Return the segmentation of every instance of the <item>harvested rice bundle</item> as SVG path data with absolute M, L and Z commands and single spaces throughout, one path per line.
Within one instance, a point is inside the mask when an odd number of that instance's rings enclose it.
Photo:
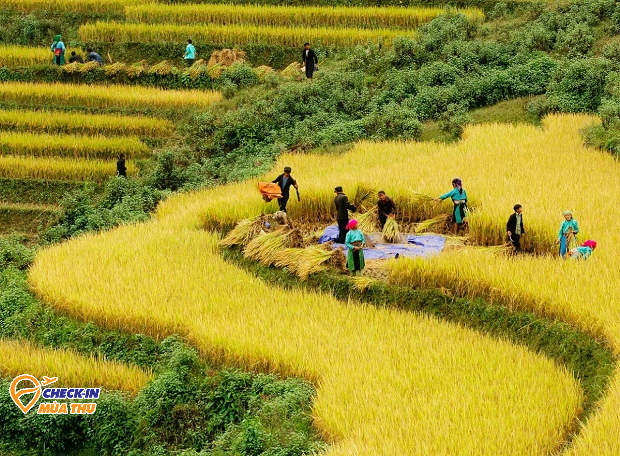
M 148 64 L 146 60 L 142 60 L 142 61 L 128 67 L 126 71 L 127 72 L 127 76 L 131 78 L 136 77 L 138 77 L 148 69 Z
M 296 62 L 293 62 L 280 72 L 280 74 L 286 77 L 292 77 L 296 79 L 300 79 L 301 80 L 303 76 L 302 74 L 301 67 L 300 63 Z
M 234 229 L 230 231 L 224 239 L 220 241 L 220 246 L 229 247 L 236 245 L 245 245 L 253 239 L 260 233 L 262 226 L 262 217 L 259 216 L 252 219 L 245 219 L 238 222 Z
M 353 282 L 353 287 L 357 290 L 361 292 L 365 291 L 372 285 L 377 281 L 371 277 L 361 276 L 355 276 L 348 279 Z
M 100 68 L 100 66 L 98 62 L 94 61 L 90 61 L 83 64 L 79 64 L 78 68 L 80 73 L 85 74 L 95 69 Z
M 329 260 L 329 265 L 337 270 L 342 272 L 347 271 L 347 257 L 344 252 L 344 247 L 341 246 L 334 250 L 332 248 L 333 242 L 322 244 L 323 248 L 327 250 L 332 251 L 333 253 Z
M 110 65 L 108 65 L 104 66 L 104 70 L 107 76 L 115 76 L 119 74 L 123 73 L 127 71 L 127 66 L 125 63 L 121 62 L 117 62 Z
M 377 206 L 374 206 L 373 208 L 362 214 L 357 217 L 358 225 L 358 229 L 363 233 L 371 233 L 377 231 Z
M 400 242 L 401 238 L 401 233 L 399 229 L 398 225 L 396 221 L 393 217 L 388 217 L 382 232 L 383 240 L 389 243 L 395 243 Z
M 170 74 L 172 70 L 172 66 L 167 60 L 163 60 L 163 61 L 149 68 L 147 71 L 148 74 L 153 74 L 163 76 Z
M 272 265 L 276 260 L 283 249 L 285 249 L 286 243 L 286 239 L 289 233 L 278 231 L 273 231 L 275 232 L 260 235 L 251 240 L 246 246 L 244 250 L 244 257 L 259 261 L 267 265 Z
M 439 229 L 439 231 L 445 228 L 451 217 L 451 214 L 441 214 L 431 219 L 425 220 L 417 224 L 415 230 L 416 233 L 419 233 L 431 230 L 435 230 Z
M 300 259 L 295 266 L 295 272 L 301 280 L 306 280 L 309 275 L 323 271 L 327 269 L 326 263 L 327 263 L 334 253 L 334 251 L 328 251 L 320 246 L 307 247 L 309 248 L 302 249 L 302 254 Z
M 421 203 L 428 203 L 433 202 L 435 198 L 432 196 L 427 194 L 414 191 L 412 191 L 412 196 L 411 200 L 414 202 Z

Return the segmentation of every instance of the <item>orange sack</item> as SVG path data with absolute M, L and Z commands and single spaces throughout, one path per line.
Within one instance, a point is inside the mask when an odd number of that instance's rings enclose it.
M 269 202 L 274 199 L 278 198 L 282 198 L 281 188 L 277 183 L 269 182 L 259 182 L 258 187 L 259 191 L 266 202 Z

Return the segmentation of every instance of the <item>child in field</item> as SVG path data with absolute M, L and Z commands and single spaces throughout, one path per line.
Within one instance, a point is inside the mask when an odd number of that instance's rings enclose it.
M 454 234 L 457 235 L 459 228 L 463 226 L 466 222 L 467 200 L 467 195 L 465 189 L 463 188 L 461 179 L 455 177 L 452 181 L 453 189 L 436 199 L 435 202 L 440 202 L 448 198 L 451 198 L 454 206 L 453 211 Z
M 363 270 L 365 266 L 363 248 L 365 245 L 365 239 L 363 233 L 359 230 L 357 228 L 358 223 L 356 219 L 352 219 L 348 223 L 346 227 L 348 231 L 346 235 L 345 243 L 348 249 L 348 257 L 347 266 L 353 275 L 356 275 L 357 271 Z
M 567 252 L 577 246 L 577 240 L 576 236 L 579 231 L 578 222 L 573 217 L 571 211 L 568 210 L 563 212 L 564 217 L 565 219 L 561 225 L 558 236 L 558 238 L 555 243 L 560 245 L 559 249 L 559 253 L 562 258 L 564 258 Z
M 579 260 L 584 260 L 588 259 L 591 255 L 597 244 L 596 241 L 591 240 L 587 240 L 580 246 L 572 249 L 566 254 L 566 258 L 574 259 Z

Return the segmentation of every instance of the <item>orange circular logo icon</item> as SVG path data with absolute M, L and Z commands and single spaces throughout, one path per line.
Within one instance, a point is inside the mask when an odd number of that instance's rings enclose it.
M 14 378 L 10 386 L 10 394 L 13 400 L 22 411 L 25 414 L 34 406 L 41 395 L 41 385 L 37 378 L 28 374 L 23 374 Z M 23 388 L 18 391 L 17 386 L 22 381 L 29 381 L 36 385 L 32 388 Z M 18 399 L 23 395 L 34 393 L 34 397 L 25 405 Z

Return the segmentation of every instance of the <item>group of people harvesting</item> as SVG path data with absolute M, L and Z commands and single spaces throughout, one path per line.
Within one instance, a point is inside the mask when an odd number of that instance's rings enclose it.
M 365 265 L 363 250 L 366 245 L 364 234 L 359 230 L 357 219 L 349 219 L 349 212 L 354 212 L 358 209 L 350 202 L 341 185 L 334 188 L 335 197 L 334 201 L 338 231 L 337 243 L 345 244 L 347 248 L 347 267 L 354 275 L 359 271 L 363 270 Z M 577 246 L 578 223 L 573 217 L 571 211 L 564 211 L 564 220 L 561 225 L 556 243 L 559 247 L 559 254 L 562 258 L 583 259 L 589 258 L 597 244 L 592 240 L 585 241 L 581 246 Z M 440 202 L 449 198 L 453 202 L 452 219 L 454 234 L 456 235 L 467 226 L 467 206 L 468 198 L 460 178 L 454 178 L 452 182 L 452 189 L 434 200 Z M 521 237 L 525 235 L 523 219 L 523 207 L 517 203 L 514 208 L 514 213 L 510 215 L 506 227 L 506 234 L 516 253 L 521 252 Z M 291 167 L 285 167 L 284 172 L 272 181 L 280 186 L 282 196 L 278 198 L 279 210 L 285 212 L 290 195 L 290 188 L 294 187 L 298 193 L 298 183 L 291 175 Z M 396 204 L 382 189 L 378 194 L 377 207 L 379 223 L 383 229 L 388 218 L 396 212 Z
M 65 65 L 65 59 L 66 47 L 60 34 L 56 35 L 52 44 L 50 47 L 50 51 L 52 52 L 55 65 Z M 97 62 L 100 66 L 103 65 L 103 60 L 101 56 L 88 47 L 87 52 L 86 62 Z M 77 51 L 72 51 L 69 59 L 69 63 L 84 63 L 83 57 L 75 52 Z

